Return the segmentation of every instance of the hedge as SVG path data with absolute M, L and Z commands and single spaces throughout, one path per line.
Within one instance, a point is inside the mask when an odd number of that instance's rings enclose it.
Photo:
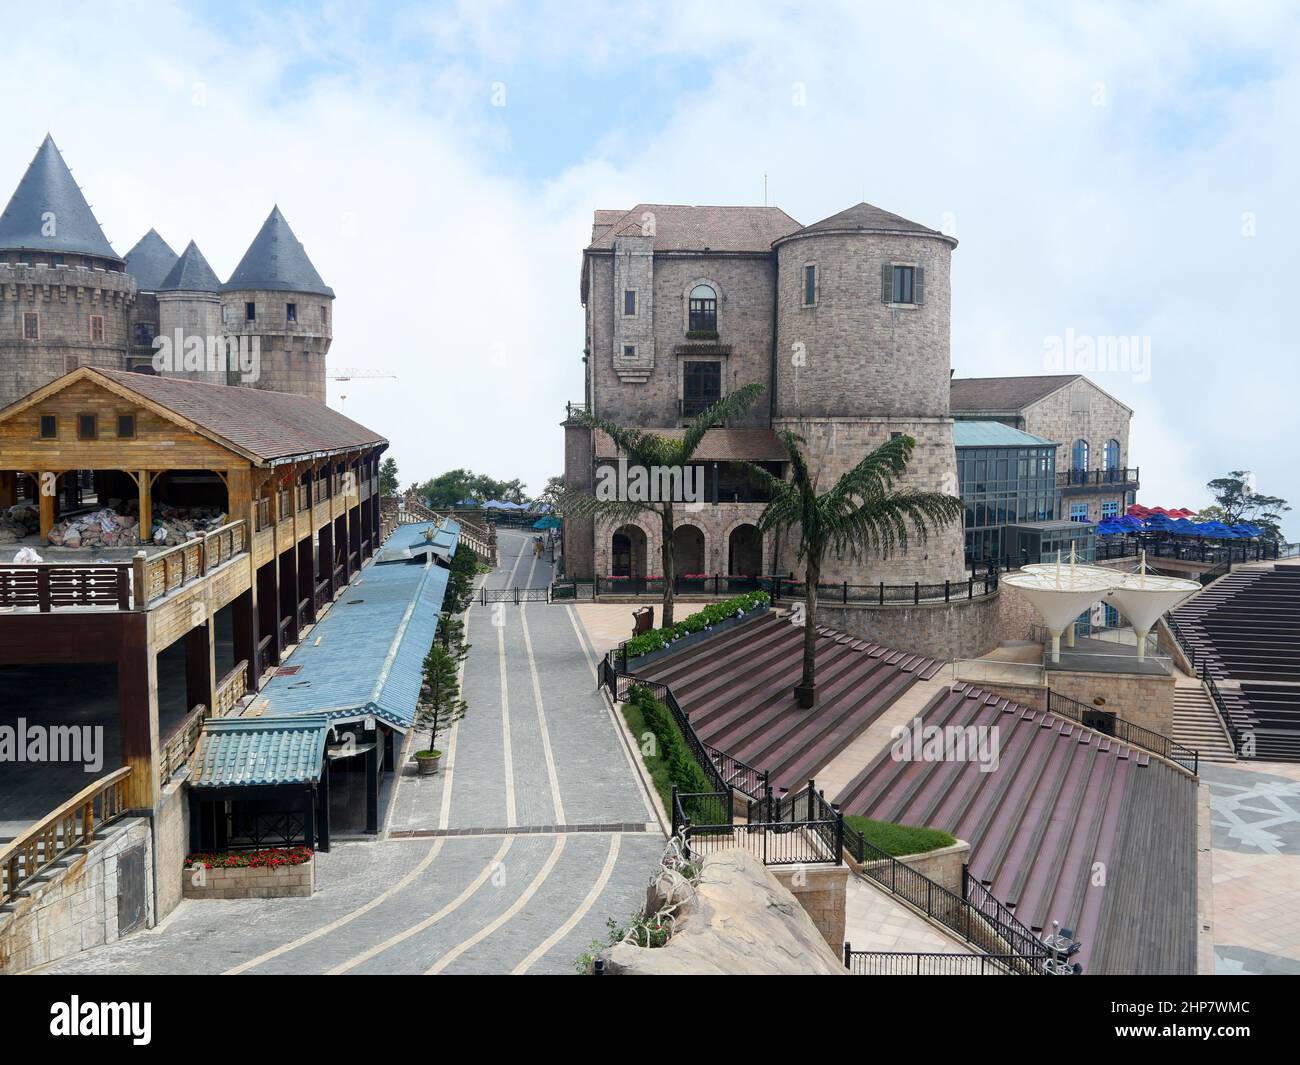
M 755 591 L 746 594 L 711 604 L 670 627 L 657 629 L 634 637 L 626 643 L 626 654 L 629 659 L 663 649 L 672 640 L 703 630 L 709 626 L 736 616 L 738 611 L 747 612 L 756 607 L 766 605 L 770 602 L 769 593 L 762 591 Z
M 655 742 L 652 753 L 643 755 L 645 762 L 665 809 L 671 817 L 671 797 L 673 784 L 682 793 L 713 793 L 714 787 L 696 760 L 671 713 L 665 705 L 654 698 L 647 688 L 634 684 L 626 702 L 622 704 L 626 720 L 639 747 L 645 752 L 644 737 L 647 732 L 653 735 Z

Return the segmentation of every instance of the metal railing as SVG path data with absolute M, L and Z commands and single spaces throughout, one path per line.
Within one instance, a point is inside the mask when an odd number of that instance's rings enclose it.
M 0 849 L 0 905 L 8 905 L 36 877 L 75 848 L 89 845 L 94 841 L 97 831 L 123 816 L 127 809 L 127 796 L 132 769 L 128 765 L 99 778 Z
M 818 584 L 819 600 L 827 604 L 898 605 L 946 602 L 982 598 L 997 592 L 999 579 L 996 570 L 963 580 L 931 584 L 914 583 L 897 585 L 880 582 L 868 585 L 857 585 L 846 582 Z M 804 582 L 789 578 L 716 575 L 679 575 L 674 578 L 674 593 L 728 596 L 756 590 L 766 590 L 774 599 L 804 599 Z M 663 596 L 665 582 L 662 577 L 606 576 L 595 579 L 595 595 L 640 596 Z
M 1073 487 L 1093 487 L 1126 486 L 1130 489 L 1140 483 L 1139 468 L 1116 468 L 1110 469 L 1057 471 L 1057 488 Z
M 903 952 L 853 951 L 846 940 L 843 951 L 844 966 L 854 975 L 1009 975 L 1040 971 L 1041 957 L 1011 954 Z
M 1238 722 L 1234 720 L 1234 716 L 1227 704 L 1222 692 L 1208 670 L 1208 661 L 1202 658 L 1200 678 L 1222 723 L 1229 735 L 1235 752 L 1240 754 L 1243 748 L 1243 735 L 1244 730 Z
M 1159 755 L 1181 766 L 1195 776 L 1199 772 L 1199 752 L 1155 731 L 1145 728 L 1108 711 L 1104 712 L 1048 688 L 1046 696 L 1047 711 L 1084 726 L 1113 736 L 1118 740 Z
M 674 785 L 672 793 L 672 835 L 682 837 L 690 857 L 701 856 L 738 847 L 748 850 L 769 866 L 822 864 L 839 865 L 843 863 L 843 817 L 837 813 L 827 819 L 782 820 L 733 822 L 730 791 L 710 793 L 679 793 Z

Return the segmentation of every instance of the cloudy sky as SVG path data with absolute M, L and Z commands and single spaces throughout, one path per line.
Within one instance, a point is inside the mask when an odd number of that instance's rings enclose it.
M 1300 135 L 1300 19 L 1294 5 L 1257 3 L 1038 4 L 490 3 L 458 4 L 42 4 L 6 26 L 5 135 L 0 141 L 0 199 L 18 180 L 47 130 L 53 134 L 119 254 L 152 225 L 179 251 L 191 237 L 225 278 L 277 201 L 337 296 L 331 365 L 389 370 L 396 378 L 331 384 L 330 403 L 389 435 L 405 482 L 460 465 L 539 488 L 562 467 L 562 404 L 581 395 L 580 255 L 594 210 L 643 203 L 754 204 L 769 200 L 807 224 L 862 200 L 955 234 L 952 358 L 958 376 L 1053 372 L 1054 338 L 1136 337 L 1144 362 L 1100 368 L 1090 376 L 1135 410 L 1130 461 L 1142 467 L 1142 503 L 1197 506 L 1210 502 L 1203 482 L 1236 467 L 1255 471 L 1258 490 L 1300 501 L 1296 425 L 1300 378 L 1290 320 L 1300 234 L 1295 201 Z

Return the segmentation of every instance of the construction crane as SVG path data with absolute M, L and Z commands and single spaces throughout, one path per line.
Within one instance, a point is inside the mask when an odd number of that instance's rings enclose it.
M 341 381 L 349 381 L 355 379 L 396 379 L 396 375 L 386 370 L 381 370 L 357 368 L 339 368 L 327 371 L 327 379 Z M 340 396 L 341 404 L 341 411 L 345 410 L 347 395 L 341 392 Z

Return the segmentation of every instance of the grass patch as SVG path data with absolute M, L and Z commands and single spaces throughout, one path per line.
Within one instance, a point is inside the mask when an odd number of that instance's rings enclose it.
M 859 815 L 845 815 L 845 824 L 862 834 L 869 843 L 894 857 L 918 854 L 951 846 L 956 843 L 955 836 L 940 830 L 873 820 Z
M 666 812 L 672 817 L 672 788 L 675 783 L 680 793 L 712 793 L 712 786 L 692 754 L 678 725 L 662 702 L 656 701 L 647 689 L 633 685 L 626 701 L 619 705 Z M 687 800 L 685 813 L 695 824 L 715 824 L 722 815 L 716 799 Z

